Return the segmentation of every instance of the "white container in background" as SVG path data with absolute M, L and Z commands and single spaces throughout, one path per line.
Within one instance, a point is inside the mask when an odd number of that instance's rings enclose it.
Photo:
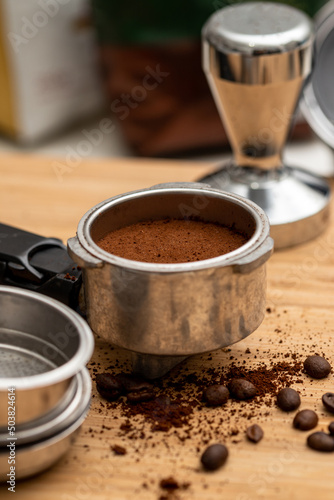
M 24 143 L 31 143 L 39 140 L 101 110 L 103 105 L 103 94 L 98 72 L 94 31 L 91 21 L 89 0 L 0 0 L 0 131 Z

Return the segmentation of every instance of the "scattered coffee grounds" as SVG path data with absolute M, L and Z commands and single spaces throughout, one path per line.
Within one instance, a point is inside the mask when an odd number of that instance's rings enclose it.
M 169 491 L 173 491 L 181 488 L 184 489 L 185 489 L 190 485 L 188 484 L 184 484 L 180 485 L 178 481 L 173 477 L 172 476 L 164 479 L 161 479 L 160 484 L 159 484 L 161 488 Z
M 318 418 L 317 414 L 313 411 L 311 410 L 306 409 L 299 411 L 295 416 L 293 421 L 293 425 L 296 429 L 303 430 L 303 431 L 310 430 L 317 426 L 318 422 Z
M 221 370 L 209 368 L 201 374 L 190 373 L 183 375 L 176 379 L 165 377 L 152 383 L 129 374 L 121 373 L 112 375 L 121 385 L 121 396 L 119 401 L 109 402 L 106 407 L 110 411 L 119 407 L 123 418 L 120 424 L 120 435 L 126 435 L 131 439 L 143 439 L 148 429 L 154 432 L 169 432 L 172 428 L 181 441 L 199 436 L 202 443 L 206 444 L 211 440 L 225 439 L 237 435 L 239 431 L 234 424 L 236 418 L 245 423 L 253 416 L 256 408 L 263 403 L 268 407 L 272 406 L 278 392 L 282 388 L 301 381 L 300 377 L 303 366 L 299 361 L 277 361 L 271 360 L 269 366 L 261 362 L 249 369 L 232 361 L 229 365 Z M 216 385 L 226 385 L 234 378 L 244 379 L 256 385 L 257 393 L 255 397 L 237 405 L 223 404 L 219 410 L 225 413 L 216 420 L 208 419 L 205 413 L 198 412 L 206 407 L 203 401 L 203 393 L 206 388 Z M 133 393 L 135 387 L 149 389 L 155 394 L 155 398 L 149 401 L 143 401 L 133 405 L 123 397 L 130 388 Z M 194 412 L 196 412 L 196 418 L 200 423 L 198 429 L 193 428 L 193 420 Z M 104 411 L 104 404 L 101 400 L 101 407 L 100 411 Z M 267 413 L 264 409 L 262 414 L 265 418 Z
M 334 451 L 334 437 L 321 431 L 318 431 L 308 436 L 307 441 L 307 445 L 311 448 L 318 451 L 329 452 L 330 452 Z
M 122 405 L 123 414 L 130 419 L 135 415 L 142 415 L 145 419 L 145 421 L 151 423 L 151 431 L 159 431 L 166 432 L 172 428 L 180 428 L 189 423 L 189 420 L 193 413 L 196 404 L 194 400 L 187 401 L 183 396 L 176 397 L 172 400 L 167 396 L 162 394 L 151 401 L 139 403 L 135 406 L 126 404 Z M 129 429 L 123 428 L 126 433 L 133 432 L 132 426 Z
M 297 351 L 292 352 L 289 341 L 283 338 L 282 350 L 277 352 L 270 347 L 278 340 L 264 337 L 259 339 L 259 344 L 246 349 L 246 344 L 242 349 L 224 348 L 217 358 L 215 353 L 201 355 L 197 360 L 190 360 L 176 368 L 172 373 L 151 384 L 156 397 L 150 401 L 131 404 L 126 400 L 126 391 L 122 383 L 123 394 L 118 401 L 107 403 L 93 393 L 98 410 L 105 419 L 106 424 L 110 418 L 110 434 L 99 436 L 101 429 L 92 429 L 97 438 L 102 440 L 106 438 L 120 439 L 121 444 L 125 443 L 127 450 L 140 462 L 146 449 L 150 455 L 163 458 L 163 448 L 170 457 L 177 457 L 176 464 L 184 461 L 184 441 L 188 439 L 189 449 L 200 456 L 209 444 L 223 442 L 237 455 L 242 442 L 250 432 L 253 422 L 266 422 L 266 429 L 270 429 L 269 423 L 275 425 L 279 416 L 276 410 L 273 416 L 270 408 L 275 405 L 277 395 L 282 388 L 297 387 L 302 398 L 316 397 L 318 383 L 312 392 L 312 383 L 304 373 L 303 362 L 308 352 L 316 352 L 317 345 L 296 346 Z M 210 408 L 203 395 L 209 387 L 220 385 L 227 386 L 235 378 L 249 381 L 258 389 L 256 394 L 251 400 L 239 401 L 231 398 L 220 407 Z M 115 373 L 129 369 L 130 363 L 120 357 L 115 360 L 108 357 L 109 366 L 104 363 L 94 363 L 93 373 L 97 373 L 102 366 Z M 334 422 L 328 428 L 325 446 L 319 438 L 310 437 L 308 447 L 318 449 L 334 449 L 328 432 L 334 432 Z M 164 500 L 170 500 L 178 495 L 178 490 L 161 488 L 157 496 Z M 147 476 L 142 486 L 148 489 L 157 487 L 157 478 Z M 282 415 L 284 425 L 291 425 L 294 415 L 287 420 Z M 228 469 L 224 469 L 217 477 L 223 481 Z M 165 474 L 174 474 L 175 469 L 174 465 Z M 304 429 L 304 424 L 297 423 L 296 428 Z M 108 356 L 107 350 L 104 346 L 103 357 Z M 203 487 L 211 488 L 211 483 L 207 482 Z M 164 432 L 163 436 L 154 432 Z M 327 425 L 330 420 L 327 413 Z M 145 471 L 146 461 L 142 467 Z M 325 352 L 319 351 L 325 357 Z M 121 373 L 118 380 L 123 378 Z
M 167 219 L 140 222 L 118 229 L 109 233 L 97 242 L 102 249 L 115 255 L 131 260 L 155 263 L 180 263 L 198 261 L 213 258 L 235 250 L 247 242 L 247 237 L 233 229 L 214 222 L 205 222 L 197 220 L 182 220 L 165 218 Z
M 98 391 L 102 397 L 109 401 L 113 401 L 119 398 L 123 392 L 123 387 L 121 383 L 116 376 L 109 373 L 102 373 L 96 375 L 96 386 Z
M 77 280 L 76 276 L 70 275 L 68 272 L 64 275 L 64 279 L 71 280 L 71 281 L 75 281 Z
M 264 434 L 264 433 L 262 429 L 258 424 L 254 424 L 246 429 L 246 435 L 249 441 L 250 440 L 252 442 L 257 443 L 263 438 Z
M 201 462 L 204 468 L 209 471 L 213 471 L 218 469 L 226 462 L 228 455 L 228 450 L 225 445 L 221 444 L 213 444 L 206 448 L 201 457 Z
M 328 426 L 329 433 L 332 435 L 334 435 L 334 422 L 331 422 Z
M 301 403 L 300 397 L 298 393 L 298 392 L 291 388 L 282 388 L 277 395 L 277 406 L 282 410 L 287 412 L 296 410 L 300 405 Z
M 229 398 L 230 393 L 229 392 L 229 391 L 225 386 L 221 385 L 214 385 L 206 388 L 203 393 L 203 399 L 207 404 L 209 406 L 220 406 L 226 403 Z
M 251 399 L 257 394 L 257 390 L 253 383 L 245 379 L 238 378 L 232 380 L 228 385 L 228 389 L 233 397 L 239 400 L 246 400 Z
M 111 450 L 117 455 L 125 455 L 127 452 L 125 448 L 121 446 L 117 445 L 113 445 L 112 447 L 111 445 Z
M 301 384 L 302 380 L 300 377 L 303 366 L 301 362 L 297 361 L 290 363 L 286 361 L 280 361 L 276 362 L 272 360 L 269 366 L 263 363 L 261 363 L 256 367 L 250 370 L 242 366 L 238 366 L 236 363 L 232 362 L 229 368 L 223 374 L 220 379 L 220 383 L 224 385 L 232 378 L 244 378 L 253 383 L 256 386 L 258 398 L 262 398 L 268 394 L 276 397 L 278 391 L 284 387 L 288 387 L 292 382 Z
M 331 413 L 334 413 L 334 393 L 332 393 L 328 392 L 322 396 L 322 400 L 323 404 L 327 410 Z
M 190 483 L 180 483 L 172 476 L 169 477 L 161 479 L 161 480 L 159 484 L 160 488 L 167 494 L 167 496 L 163 495 L 159 497 L 159 500 L 177 500 L 179 497 L 174 494 L 177 490 L 186 490 L 190 487 Z
M 320 379 L 327 377 L 331 371 L 331 366 L 327 360 L 323 356 L 313 355 L 306 358 L 304 362 L 304 368 L 306 372 L 309 376 L 313 378 Z

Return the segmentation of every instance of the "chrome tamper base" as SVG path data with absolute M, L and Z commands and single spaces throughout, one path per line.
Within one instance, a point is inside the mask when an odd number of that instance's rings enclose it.
M 274 239 L 276 248 L 284 248 L 305 242 L 319 235 L 328 223 L 330 190 L 325 181 L 300 169 L 284 165 L 282 159 L 282 152 L 306 77 L 311 73 L 312 59 L 313 29 L 312 22 L 306 14 L 290 6 L 268 2 L 248 2 L 223 8 L 211 16 L 203 28 L 203 67 L 234 153 L 234 160 L 220 170 L 200 180 L 214 187 L 241 195 L 255 202 L 265 210 L 271 223 L 271 235 Z

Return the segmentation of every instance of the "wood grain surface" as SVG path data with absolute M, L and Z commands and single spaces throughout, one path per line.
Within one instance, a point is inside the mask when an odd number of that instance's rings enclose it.
M 222 498 L 235 500 L 332 499 L 334 486 L 334 453 L 321 453 L 306 448 L 306 433 L 292 429 L 293 415 L 281 412 L 270 399 L 253 406 L 250 419 L 247 404 L 233 415 L 233 409 L 237 403 L 230 400 L 223 408 L 195 410 L 190 439 L 182 439 L 182 429 L 165 432 L 151 432 L 148 424 L 138 417 L 132 425 L 145 428 L 145 439 L 120 432 L 120 424 L 126 420 L 120 409 L 103 406 L 94 385 L 91 410 L 77 439 L 68 452 L 55 466 L 43 474 L 17 484 L 15 493 L 20 500 L 65 500 L 104 499 L 121 500 L 194 499 L 217 500 Z M 233 361 L 253 370 L 263 363 L 303 361 L 309 353 L 323 353 L 333 365 L 334 361 L 333 337 L 334 333 L 334 227 L 333 220 L 327 231 L 314 241 L 295 248 L 274 253 L 267 266 L 268 282 L 267 313 L 259 329 L 243 341 L 227 349 L 192 357 L 171 372 L 166 379 L 166 384 L 185 374 L 194 373 L 200 375 L 211 368 L 217 373 Z M 75 234 L 78 221 L 87 210 L 100 201 L 119 193 L 169 181 L 191 181 L 212 170 L 214 165 L 169 161 L 127 159 L 83 161 L 74 168 L 61 166 L 52 159 L 22 155 L 0 156 L 0 221 L 48 236 L 61 237 L 64 241 Z M 334 418 L 322 408 L 321 397 L 322 393 L 334 390 L 334 374 L 323 380 L 312 380 L 303 372 L 291 386 L 300 391 L 303 408 L 315 409 L 319 416 L 319 424 L 316 430 L 325 429 Z M 90 370 L 101 372 L 111 365 L 129 367 L 129 355 L 124 351 L 113 349 L 100 339 L 96 339 L 96 346 Z M 229 457 L 225 465 L 214 473 L 204 472 L 200 466 L 200 456 L 207 442 L 225 442 L 229 449 Z M 264 439 L 256 445 L 246 441 L 244 432 L 249 423 L 259 423 L 264 431 Z M 182 485 L 188 486 L 171 493 L 161 490 L 160 480 L 172 476 Z M 116 444 L 126 447 L 127 453 L 123 456 L 116 456 L 110 448 Z M 1 498 L 10 497 L 3 485 L 0 489 Z

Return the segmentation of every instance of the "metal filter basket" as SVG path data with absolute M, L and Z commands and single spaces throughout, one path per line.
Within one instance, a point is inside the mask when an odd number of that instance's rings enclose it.
M 0 286 L 0 409 L 0 435 L 8 425 L 8 412 L 2 410 L 8 408 L 9 391 L 12 387 L 15 397 L 15 424 L 17 428 L 22 425 L 39 419 L 55 410 L 57 405 L 64 406 L 73 396 L 76 390 L 73 379 L 77 373 L 81 371 L 92 355 L 94 344 L 92 332 L 86 322 L 76 313 L 66 306 L 51 298 L 23 289 L 5 286 Z
M 15 479 L 22 479 L 44 471 L 58 461 L 67 450 L 76 436 L 89 410 L 91 394 L 91 378 L 86 368 L 73 377 L 72 384 L 74 391 L 72 397 L 66 403 L 57 407 L 54 411 L 32 423 L 22 425 L 15 434 Z M 0 438 L 0 482 L 8 482 L 9 465 L 8 461 L 10 450 L 8 446 L 11 442 L 6 433 L 1 433 Z

